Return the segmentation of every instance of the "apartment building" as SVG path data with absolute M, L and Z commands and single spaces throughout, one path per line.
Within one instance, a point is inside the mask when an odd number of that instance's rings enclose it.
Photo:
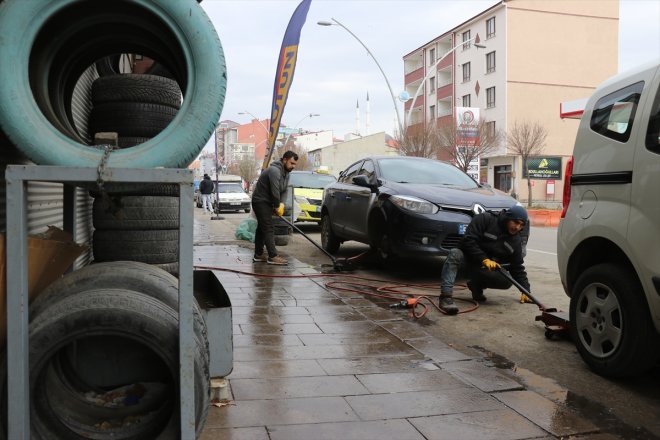
M 487 122 L 490 128 L 507 132 L 517 122 L 537 122 L 546 128 L 548 134 L 542 156 L 530 161 L 533 200 L 535 204 L 551 206 L 561 203 L 565 160 L 572 152 L 579 121 L 559 118 L 560 102 L 587 98 L 599 83 L 617 73 L 619 0 L 566 0 L 503 0 L 404 56 L 405 90 L 412 96 L 420 89 L 419 97 L 405 104 L 406 115 L 410 111 L 410 125 L 422 124 L 439 126 L 456 121 L 458 107 L 477 108 L 480 118 Z M 520 200 L 527 200 L 528 189 L 521 159 L 512 152 L 505 138 L 497 149 L 479 160 L 478 179 L 508 193 L 514 193 Z

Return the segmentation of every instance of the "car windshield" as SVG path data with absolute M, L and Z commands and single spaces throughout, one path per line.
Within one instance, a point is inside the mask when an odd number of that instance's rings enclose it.
M 243 193 L 245 192 L 239 183 L 220 183 L 218 189 L 220 194 L 221 193 Z
M 378 160 L 382 178 L 386 180 L 402 183 L 421 184 L 434 184 L 467 188 L 475 188 L 478 186 L 469 176 L 450 164 L 445 163 L 433 160 L 420 160 L 401 157 Z
M 289 176 L 289 185 L 296 187 L 312 188 L 323 189 L 328 185 L 336 181 L 335 177 L 330 175 L 321 174 L 305 173 L 291 173 Z

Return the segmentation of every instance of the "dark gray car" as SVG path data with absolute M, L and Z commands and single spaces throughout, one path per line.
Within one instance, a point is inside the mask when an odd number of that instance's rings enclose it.
M 458 246 L 473 215 L 486 211 L 496 213 L 519 203 L 515 199 L 502 192 L 477 183 L 473 179 L 450 163 L 422 158 L 398 156 L 375 156 L 357 161 L 341 173 L 337 182 L 326 187 L 322 207 L 322 245 L 329 253 L 336 253 L 343 241 L 353 240 L 371 245 L 384 259 L 393 255 L 406 256 L 444 256 L 450 249 Z M 524 230 L 523 243 L 527 242 L 529 231 L 529 225 Z

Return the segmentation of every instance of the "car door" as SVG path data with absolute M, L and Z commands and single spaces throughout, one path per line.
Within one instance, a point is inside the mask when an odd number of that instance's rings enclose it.
M 660 200 L 657 192 L 660 186 L 660 67 L 651 81 L 649 77 L 649 91 L 646 95 L 645 100 L 640 101 L 640 118 L 635 122 L 639 124 L 637 132 L 636 148 L 632 178 L 632 194 L 630 206 L 630 217 L 628 231 L 628 241 L 633 252 L 634 263 L 639 269 L 640 280 L 649 296 L 649 305 L 657 327 L 660 328 L 660 272 Z
M 368 238 L 368 218 L 369 212 L 375 198 L 375 193 L 369 188 L 353 184 L 351 180 L 350 188 L 346 191 L 351 207 L 351 214 L 345 225 L 346 233 L 359 240 L 366 242 Z M 363 162 L 357 175 L 362 175 L 368 178 L 370 183 L 376 183 L 375 172 L 375 167 L 372 160 L 368 159 Z
M 362 160 L 353 164 L 346 169 L 336 183 L 329 186 L 326 190 L 326 194 L 324 198 L 324 203 L 328 211 L 334 233 L 342 238 L 349 238 L 345 230 L 348 222 L 350 222 L 352 205 L 352 197 L 348 194 L 353 186 L 352 181 L 352 177 L 358 175 L 363 161 Z

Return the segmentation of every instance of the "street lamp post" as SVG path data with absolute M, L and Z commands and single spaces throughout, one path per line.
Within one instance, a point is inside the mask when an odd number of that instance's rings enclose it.
M 426 82 L 431 75 L 436 72 L 437 66 L 450 54 L 458 48 L 458 47 L 469 43 L 477 38 L 477 35 L 468 40 L 462 42 L 456 45 L 446 52 L 443 56 L 439 58 L 429 70 L 421 82 L 414 95 L 412 99 L 412 103 L 407 115 L 405 123 L 406 123 L 406 127 L 410 125 L 412 111 L 414 107 L 415 102 L 421 90 L 424 86 Z M 485 48 L 487 46 L 475 43 L 474 46 L 478 48 Z
M 320 116 L 320 114 L 316 113 L 310 113 L 306 115 L 295 124 L 294 127 L 292 131 L 287 138 L 283 145 L 286 146 L 293 135 L 293 133 L 297 130 L 299 126 L 305 119 Z
M 384 71 L 379 63 L 375 57 L 366 45 L 350 30 L 344 25 L 335 19 L 331 18 L 332 22 L 323 20 L 316 23 L 319 25 L 324 26 L 328 26 L 337 25 L 343 28 L 350 34 L 364 47 L 368 54 L 373 59 L 380 71 L 384 78 L 391 96 L 395 108 L 399 130 L 402 134 L 403 127 L 402 123 L 399 109 L 391 86 L 389 81 Z
M 242 112 L 238 112 L 239 115 L 244 115 L 246 114 L 257 120 L 257 121 L 265 131 L 268 137 L 269 131 L 269 130 L 256 116 L 249 112 L 245 110 Z

